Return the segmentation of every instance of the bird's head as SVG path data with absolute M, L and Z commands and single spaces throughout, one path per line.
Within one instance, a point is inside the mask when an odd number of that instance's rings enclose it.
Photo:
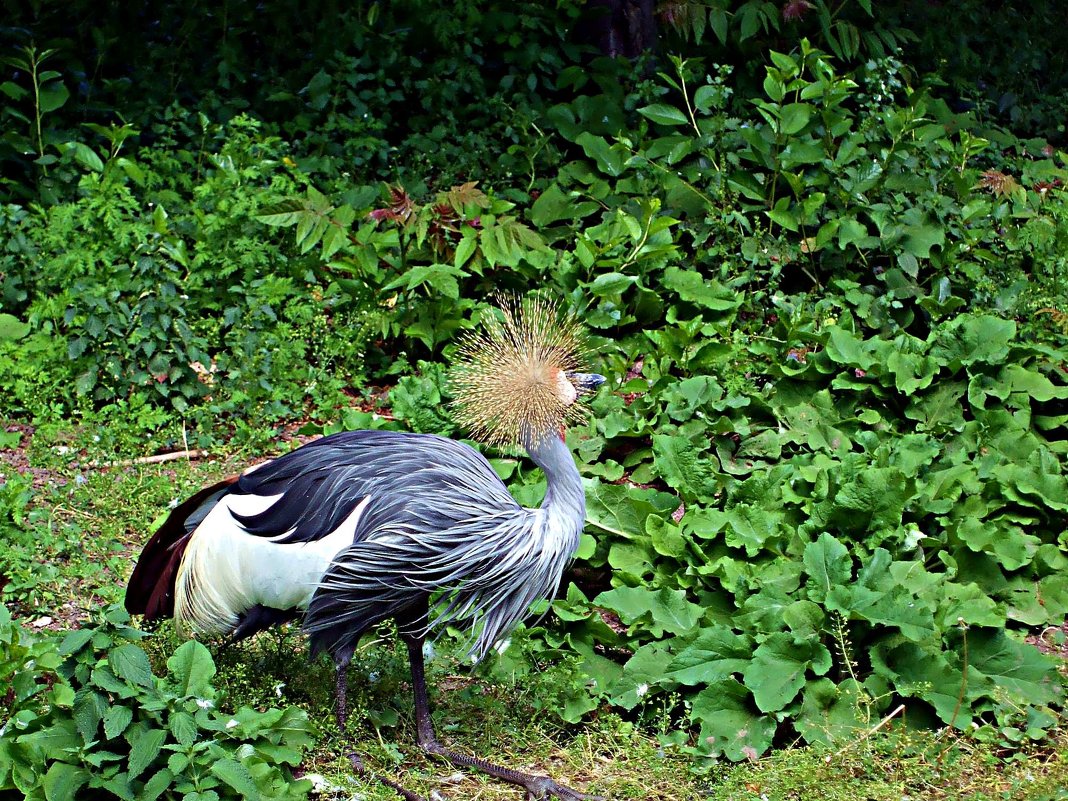
M 500 315 L 485 315 L 481 330 L 462 341 L 459 360 L 451 372 L 450 387 L 454 396 L 452 406 L 455 419 L 476 437 L 498 445 L 514 444 L 560 430 L 562 426 L 585 419 L 584 397 L 593 393 L 606 379 L 601 375 L 581 371 L 585 353 L 578 324 L 574 317 L 560 312 L 557 306 L 535 298 L 521 302 L 500 302 Z

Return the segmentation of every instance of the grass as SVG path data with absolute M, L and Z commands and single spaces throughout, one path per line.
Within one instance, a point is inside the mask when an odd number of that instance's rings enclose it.
M 1062 727 L 1050 740 L 1011 752 L 950 732 L 914 731 L 897 722 L 866 738 L 833 746 L 787 748 L 745 765 L 697 764 L 680 749 L 662 746 L 656 732 L 604 711 L 578 726 L 563 724 L 550 710 L 557 673 L 536 674 L 521 681 L 465 671 L 445 644 L 428 666 L 435 725 L 440 739 L 460 751 L 529 771 L 546 772 L 565 784 L 618 801 L 658 798 L 662 801 L 787 801 L 894 801 L 968 799 L 972 801 L 1031 801 L 1068 799 L 1068 730 Z M 246 464 L 237 457 L 101 468 L 106 456 L 94 456 L 85 436 L 73 439 L 63 452 L 38 437 L 24 454 L 36 471 L 34 499 L 24 514 L 23 533 L 0 544 L 0 563 L 8 580 L 3 596 L 16 616 L 39 628 L 71 629 L 98 607 L 121 600 L 126 578 L 153 525 L 174 501 Z M 427 797 L 492 801 L 521 798 L 518 789 L 425 756 L 415 744 L 406 660 L 388 630 L 363 644 L 350 676 L 351 729 L 342 734 L 331 712 L 332 669 L 326 658 L 309 664 L 300 631 L 290 627 L 226 649 L 212 646 L 219 670 L 215 680 L 224 705 L 263 708 L 292 703 L 304 708 L 320 727 L 320 738 L 301 770 L 322 784 L 321 798 L 397 799 L 395 792 L 354 774 L 348 755 L 357 750 L 371 770 Z M 179 642 L 166 623 L 145 644 L 160 664 Z M 667 715 L 658 728 L 670 729 Z

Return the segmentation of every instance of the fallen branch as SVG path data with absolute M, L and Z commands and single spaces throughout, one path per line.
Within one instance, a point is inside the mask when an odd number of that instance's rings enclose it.
M 138 465 L 163 463 L 183 459 L 191 460 L 205 457 L 209 455 L 210 451 L 201 449 L 199 450 L 185 450 L 124 460 L 93 464 L 94 467 L 125 467 Z

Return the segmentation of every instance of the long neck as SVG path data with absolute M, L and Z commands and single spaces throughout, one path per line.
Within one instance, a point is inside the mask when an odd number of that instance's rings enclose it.
M 585 519 L 585 497 L 581 478 L 573 456 L 559 435 L 549 433 L 536 437 L 526 437 L 526 447 L 532 459 L 546 473 L 547 489 L 541 508 L 546 515 L 548 524 L 554 528 L 560 527 L 559 533 L 574 541 L 575 548 Z

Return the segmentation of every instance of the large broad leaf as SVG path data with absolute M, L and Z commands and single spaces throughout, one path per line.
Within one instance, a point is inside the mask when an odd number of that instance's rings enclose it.
M 814 639 L 800 640 L 782 631 L 771 635 L 755 650 L 752 660 L 743 673 L 744 683 L 750 690 L 758 707 L 764 712 L 774 712 L 782 709 L 794 699 L 805 684 L 807 671 L 811 668 L 817 674 L 825 673 L 831 664 L 831 655 L 823 644 Z
M 691 720 L 701 728 L 699 740 L 699 747 L 713 756 L 722 755 L 733 761 L 757 758 L 770 747 L 776 730 L 776 722 L 772 716 L 759 714 L 751 705 L 750 692 L 739 682 L 732 678 L 710 685 L 694 698 L 691 708 Z
M 795 721 L 796 727 L 808 743 L 834 744 L 855 740 L 862 730 L 868 729 L 872 726 L 870 698 L 862 686 L 850 678 L 836 686 L 830 679 L 820 678 L 808 682 L 803 691 L 803 705 Z
M 1004 630 L 977 629 L 967 633 L 968 658 L 973 670 L 986 678 L 989 682 L 985 688 L 992 698 L 1006 692 L 1015 704 L 1048 705 L 1062 696 L 1062 686 L 1056 675 L 1057 660 L 1040 652 L 1035 646 L 1012 639 Z
M 670 494 L 618 484 L 606 484 L 596 480 L 586 480 L 585 485 L 587 512 L 587 523 L 597 529 L 628 539 L 645 539 L 647 517 L 673 511 L 678 505 L 678 500 Z
M 752 658 L 752 642 L 748 636 L 736 633 L 726 626 L 716 625 L 704 628 L 696 639 L 678 654 L 667 667 L 665 677 L 681 684 L 699 686 L 725 680 L 733 674 L 740 674 L 748 665 Z
M 715 280 L 707 278 L 695 270 L 686 270 L 673 266 L 666 268 L 662 278 L 663 286 L 673 291 L 683 300 L 712 311 L 728 311 L 736 308 L 742 303 L 742 297 Z
M 699 606 L 687 600 L 684 591 L 664 588 L 657 591 L 636 587 L 621 587 L 600 594 L 594 599 L 594 603 L 616 612 L 625 624 L 630 625 L 640 621 L 648 626 L 647 631 L 654 637 L 661 637 L 665 632 L 679 635 L 689 633 L 701 618 L 704 610 Z
M 628 154 L 621 146 L 610 145 L 604 138 L 585 131 L 576 137 L 575 142 L 581 146 L 588 157 L 595 162 L 599 170 L 613 177 L 619 176 L 623 172 Z
M 42 785 L 46 801 L 74 801 L 78 790 L 89 780 L 89 773 L 84 768 L 62 762 L 54 762 L 49 768 L 42 780 Z
M 718 484 L 715 470 L 712 461 L 701 456 L 697 447 L 683 436 L 665 433 L 653 435 L 654 466 L 658 475 L 670 486 L 675 489 L 687 500 L 701 500 L 713 496 L 716 492 Z
M 807 587 L 809 597 L 818 602 L 823 601 L 833 588 L 850 582 L 852 575 L 852 561 L 846 547 L 829 533 L 824 532 L 816 541 L 808 544 L 805 548 L 803 560 L 809 579 Z
M 880 468 L 870 467 L 843 478 L 843 484 L 833 495 L 815 506 L 812 511 L 812 516 L 806 528 L 810 530 L 835 529 L 860 532 L 894 529 L 901 525 L 903 512 L 914 492 L 914 481 L 897 468 Z
M 623 674 L 610 689 L 611 702 L 626 709 L 633 709 L 649 693 L 650 689 L 664 682 L 665 678 L 665 670 L 673 657 L 662 643 L 648 643 L 637 650 L 624 666 Z
M 11 314 L 4 313 L 0 315 L 0 341 L 21 339 L 27 335 L 31 329 L 30 325 L 19 320 Z
M 1009 344 L 1016 335 L 1016 326 L 1014 322 L 989 315 L 962 315 L 938 328 L 930 352 L 931 356 L 955 371 L 963 365 L 970 365 L 978 362 L 1001 364 L 1007 355 Z
M 210 683 L 217 670 L 206 647 L 194 640 L 190 640 L 180 646 L 168 660 L 167 664 L 176 686 L 176 691 L 183 697 L 194 696 L 203 697 L 210 689 Z

